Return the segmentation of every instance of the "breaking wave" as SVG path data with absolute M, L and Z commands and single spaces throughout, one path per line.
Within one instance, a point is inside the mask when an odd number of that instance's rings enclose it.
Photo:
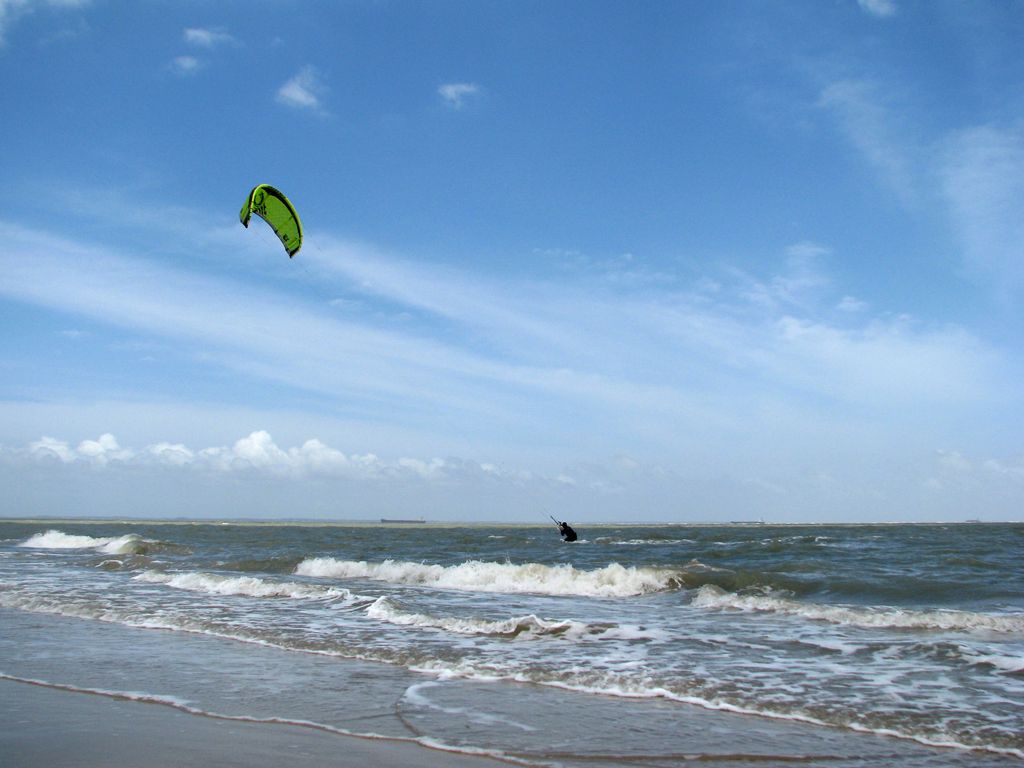
M 268 598 L 315 599 L 325 600 L 334 599 L 347 600 L 352 598 L 352 593 L 348 589 L 293 582 L 276 582 L 249 576 L 226 576 L 215 574 L 195 572 L 169 573 L 154 571 L 145 571 L 133 577 L 135 581 L 163 584 L 173 588 L 209 594 Z
M 547 565 L 536 563 L 521 564 L 469 561 L 450 566 L 389 560 L 378 563 L 344 560 L 326 557 L 305 559 L 296 567 L 295 574 L 303 576 L 332 579 L 357 578 L 446 589 L 513 594 L 525 593 L 561 596 L 616 597 L 630 597 L 681 587 L 678 572 L 669 569 L 646 567 L 626 567 L 615 563 L 596 570 L 580 570 L 569 564 Z
M 951 631 L 987 631 L 1005 633 L 1024 633 L 1024 614 L 1017 613 L 997 614 L 944 609 L 916 610 L 884 606 L 866 607 L 809 603 L 769 594 L 745 595 L 725 591 L 713 585 L 704 585 L 698 590 L 691 603 L 694 607 L 713 609 L 728 609 L 755 612 L 767 612 L 795 616 L 832 623 L 870 628 L 911 629 L 933 629 Z
M 144 539 L 136 534 L 130 534 L 117 537 L 96 537 L 67 534 L 58 530 L 52 529 L 42 533 L 36 534 L 20 544 L 21 547 L 43 549 L 93 549 L 104 554 L 121 555 L 142 554 L 159 543 Z

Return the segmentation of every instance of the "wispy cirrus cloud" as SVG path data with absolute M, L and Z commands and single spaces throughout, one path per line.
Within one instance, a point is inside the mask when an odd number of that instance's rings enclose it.
M 970 277 L 989 286 L 1005 300 L 1024 291 L 1024 122 L 974 125 L 941 134 L 927 140 L 916 138 L 916 131 L 908 117 L 897 110 L 881 85 L 861 80 L 840 80 L 822 89 L 818 105 L 832 113 L 849 142 L 874 169 L 882 183 L 892 190 L 907 209 L 916 213 L 928 212 L 945 221 L 962 248 L 962 260 Z
M 577 384 L 594 392 L 599 381 L 608 393 L 622 386 L 622 400 L 685 400 L 688 387 L 699 381 L 727 380 L 740 371 L 781 388 L 809 388 L 820 395 L 845 393 L 851 402 L 923 397 L 960 399 L 984 384 L 971 373 L 991 369 L 988 350 L 961 329 L 928 329 L 901 315 L 871 315 L 852 321 L 853 309 L 866 310 L 866 304 L 839 293 L 819 262 L 830 250 L 817 243 L 797 242 L 783 253 L 784 269 L 764 279 L 736 271 L 713 282 L 714 290 L 673 286 L 618 292 L 582 279 L 577 285 L 533 283 L 513 287 L 434 267 L 429 268 L 349 245 L 327 242 L 324 249 L 311 257 L 320 268 L 347 279 L 352 289 L 382 298 L 466 330 L 474 344 L 542 370 L 545 364 L 578 372 Z M 911 369 L 923 365 L 948 371 L 946 385 L 934 386 L 921 380 Z M 621 370 L 633 365 L 647 373 L 662 372 L 653 379 L 636 380 Z M 841 317 L 832 316 L 837 304 L 845 303 Z M 700 360 L 700 375 L 694 371 L 693 359 Z M 666 388 L 642 394 L 656 384 Z
M 568 401 L 591 410 L 612 407 L 618 418 L 629 419 L 629 405 L 682 419 L 693 402 L 718 399 L 708 393 L 751 386 L 785 400 L 797 400 L 810 391 L 839 407 L 918 401 L 952 404 L 989 396 L 995 353 L 960 328 L 928 328 L 900 315 L 836 312 L 844 297 L 816 260 L 828 250 L 817 244 L 797 243 L 781 256 L 785 269 L 764 278 L 739 272 L 720 275 L 712 286 L 645 286 L 625 291 L 582 275 L 574 282 L 534 280 L 515 285 L 436 265 L 422 265 L 389 256 L 371 248 L 320 237 L 320 247 L 304 254 L 306 265 L 343 293 L 347 308 L 340 310 L 331 301 L 297 304 L 289 296 L 121 255 L 117 252 L 3 224 L 5 281 L 0 289 L 5 296 L 215 351 L 221 363 L 255 376 L 330 395 L 446 407 L 471 415 L 521 407 L 539 397 L 555 410 Z M 389 306 L 412 314 L 415 323 L 382 323 L 380 309 Z M 914 369 L 936 372 L 924 379 Z
M 912 132 L 899 112 L 891 106 L 881 87 L 869 81 L 857 79 L 847 79 L 834 82 L 824 88 L 819 97 L 818 105 L 834 114 L 840 128 L 849 140 L 905 205 L 915 205 L 918 198 L 918 151 L 912 139 Z
M 941 146 L 938 178 L 951 213 L 953 223 L 963 245 L 968 268 L 974 276 L 995 287 L 1006 299 L 1024 290 L 1024 122 L 1009 126 L 985 125 L 965 129 L 952 134 Z
M 879 450 L 893 458 L 950 441 L 954 424 L 973 418 L 979 404 L 1014 413 L 1010 367 L 999 352 L 961 328 L 929 326 L 895 313 L 869 312 L 865 303 L 851 299 L 825 270 L 831 248 L 804 240 L 778 253 L 779 269 L 761 276 L 731 269 L 694 281 L 610 281 L 603 271 L 509 280 L 392 256 L 377 249 L 315 233 L 318 247 L 303 251 L 305 273 L 322 289 L 306 297 L 287 286 L 257 288 L 250 282 L 188 268 L 1 222 L 0 297 L 58 312 L 90 327 L 89 345 L 100 345 L 113 328 L 159 342 L 179 360 L 202 361 L 199 371 L 222 370 L 216 380 L 232 382 L 228 401 L 242 399 L 262 423 L 296 424 L 296 415 L 280 416 L 282 407 L 310 399 L 338 413 L 360 416 L 359 441 L 344 457 L 391 453 L 387 471 L 447 472 L 429 454 L 399 463 L 411 433 L 436 456 L 463 455 L 462 468 L 511 460 L 512 476 L 535 467 L 534 488 L 564 487 L 557 477 L 589 478 L 587 488 L 633 487 L 639 476 L 608 468 L 567 472 L 565 457 L 634 455 L 648 466 L 653 456 L 690 467 L 673 481 L 692 484 L 698 476 L 724 477 L 740 471 L 750 482 L 742 487 L 797 487 L 798 466 L 820 466 L 839 481 L 862 485 Z M 33 452 L 73 466 L 149 462 L 146 466 L 210 467 L 244 461 L 287 474 L 315 458 L 325 467 L 348 467 L 326 442 L 281 449 L 261 433 L 213 453 L 178 440 L 156 440 L 132 450 L 107 437 L 72 445 L 59 438 L 36 443 Z M 222 253 L 226 242 L 215 227 L 195 227 L 191 247 Z M 148 220 L 125 205 L 122 213 L 133 222 Z M 262 381 L 275 393 L 271 403 L 260 396 Z M 67 397 L 88 396 L 77 384 Z M 669 498 L 672 483 L 655 482 Z M 347 425 L 334 434 L 356 435 Z M 622 269 L 639 269 L 636 258 Z

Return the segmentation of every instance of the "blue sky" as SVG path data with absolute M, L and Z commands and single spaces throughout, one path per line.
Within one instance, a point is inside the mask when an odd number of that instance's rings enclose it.
M 576 521 L 827 521 L 1019 519 L 1024 502 L 1024 71 L 1024 3 L 879 0 L 820 2 L 178 2 L 111 0 L 0 0 L 0 171 L 7 190 L 0 215 L 0 514 L 473 519 L 543 521 L 547 512 Z M 285 190 L 303 216 L 306 244 L 291 262 L 262 221 L 242 229 L 237 213 L 251 187 L 263 181 Z

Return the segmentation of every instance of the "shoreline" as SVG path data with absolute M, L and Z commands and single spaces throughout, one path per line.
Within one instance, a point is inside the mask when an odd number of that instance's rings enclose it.
M 331 765 L 340 768 L 362 768 L 369 765 L 381 768 L 482 768 L 505 765 L 531 765 L 526 761 L 428 746 L 413 739 L 371 738 L 342 732 L 313 723 L 261 720 L 193 710 L 183 703 L 84 689 L 7 676 L 0 678 L 0 747 L 12 766 L 75 766 L 80 768 L 143 765 L 152 768 L 228 766 L 251 768 L 278 768 L 284 764 L 296 768 Z

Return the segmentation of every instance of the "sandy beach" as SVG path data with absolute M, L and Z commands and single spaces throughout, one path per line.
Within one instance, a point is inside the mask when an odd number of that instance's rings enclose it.
M 221 766 L 260 768 L 315 766 L 360 767 L 484 768 L 506 764 L 498 760 L 440 751 L 409 742 L 351 737 L 293 725 L 238 722 L 190 714 L 165 705 L 114 699 L 106 696 L 60 690 L 0 679 L 0 753 L 7 768 L 29 768 L 37 766 L 89 768 L 144 765 L 148 768 L 175 768 Z

